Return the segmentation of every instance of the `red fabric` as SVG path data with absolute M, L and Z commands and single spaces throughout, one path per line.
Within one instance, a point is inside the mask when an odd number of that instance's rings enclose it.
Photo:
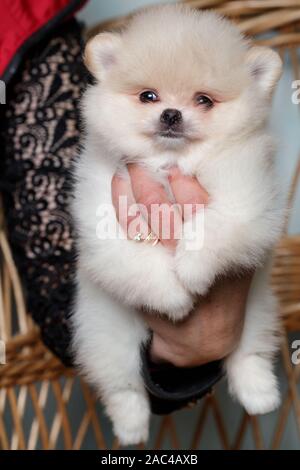
M 59 13 L 69 4 L 73 2 L 69 0 L 0 0 L 0 77 L 2 75 L 18 50 L 26 41 L 30 37 Z

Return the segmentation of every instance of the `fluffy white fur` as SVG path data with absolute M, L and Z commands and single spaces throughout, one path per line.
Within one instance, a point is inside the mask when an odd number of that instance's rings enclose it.
M 273 168 L 274 147 L 266 128 L 272 93 L 281 72 L 281 62 L 276 53 L 266 48 L 252 47 L 231 23 L 211 12 L 201 12 L 178 6 L 163 6 L 138 14 L 123 32 L 99 34 L 87 44 L 86 63 L 98 82 L 88 89 L 82 102 L 87 132 L 85 144 L 75 171 L 76 181 L 73 212 L 79 233 L 78 292 L 73 318 L 74 334 L 74 348 L 77 363 L 95 386 L 113 423 L 115 433 L 124 445 L 148 439 L 149 406 L 140 371 L 140 347 L 147 337 L 147 329 L 137 309 L 142 306 L 159 311 L 175 321 L 187 315 L 193 304 L 195 294 L 205 294 L 218 276 L 225 273 L 253 268 L 257 270 L 248 301 L 244 330 L 238 349 L 225 361 L 231 394 L 251 413 L 267 413 L 279 405 L 279 391 L 271 362 L 278 345 L 278 327 L 276 302 L 269 287 L 269 271 L 265 265 L 268 254 L 280 235 L 283 213 L 278 203 L 276 179 Z M 195 251 L 187 251 L 184 239 L 179 242 L 175 257 L 160 244 L 155 247 L 128 240 L 99 240 L 96 235 L 97 209 L 100 203 L 111 203 L 111 180 L 116 171 L 125 169 L 126 162 L 139 161 L 161 177 L 168 166 L 176 164 L 185 174 L 196 175 L 210 195 L 210 201 L 205 210 L 204 246 Z M 157 131 L 161 112 L 167 108 L 178 108 L 183 114 L 184 136 L 176 139 L 162 137 Z M 214 108 L 205 110 L 193 101 L 196 92 L 213 96 L 216 101 Z M 154 103 L 140 103 L 138 94 L 145 89 L 157 90 L 161 101 Z M 186 222 L 184 229 L 187 238 L 191 229 L 191 222 Z M 116 221 L 113 211 L 109 217 L 112 227 Z

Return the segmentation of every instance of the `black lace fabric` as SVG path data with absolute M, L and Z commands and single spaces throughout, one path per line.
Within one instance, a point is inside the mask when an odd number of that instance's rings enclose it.
M 0 187 L 3 197 L 9 239 L 17 266 L 22 277 L 25 288 L 29 312 L 40 327 L 43 339 L 50 349 L 62 359 L 65 364 L 70 364 L 69 348 L 70 336 L 68 321 L 71 310 L 74 289 L 75 259 L 74 238 L 68 208 L 71 180 L 70 168 L 78 152 L 80 130 L 79 101 L 87 82 L 87 78 L 82 63 L 82 49 L 81 28 L 75 20 L 71 20 L 31 51 L 18 74 L 8 86 L 7 95 L 7 104 L 2 106 L 1 133 Z

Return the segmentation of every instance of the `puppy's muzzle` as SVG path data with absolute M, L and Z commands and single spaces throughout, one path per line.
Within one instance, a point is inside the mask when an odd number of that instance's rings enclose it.
M 183 119 L 182 114 L 179 110 L 175 109 L 165 109 L 162 113 L 160 117 L 160 134 L 165 137 L 181 137 L 183 129 Z
M 160 122 L 164 124 L 169 127 L 172 127 L 181 123 L 182 121 L 182 116 L 181 112 L 177 109 L 165 109 L 162 113 L 160 117 Z
M 175 109 L 167 109 L 162 112 L 162 113 L 160 117 L 160 122 L 169 128 L 177 126 L 182 123 L 182 114 L 179 110 Z

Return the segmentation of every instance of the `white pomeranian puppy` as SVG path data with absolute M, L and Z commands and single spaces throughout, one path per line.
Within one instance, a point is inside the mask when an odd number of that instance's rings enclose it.
M 266 267 L 268 255 L 280 235 L 284 213 L 278 201 L 276 180 L 273 167 L 274 145 L 266 129 L 273 91 L 281 73 L 281 60 L 275 52 L 263 47 L 253 47 L 232 23 L 212 12 L 193 10 L 179 5 L 154 8 L 136 15 L 121 32 L 99 34 L 89 41 L 85 55 L 86 64 L 97 82 L 86 91 L 83 101 L 83 112 L 87 130 L 84 148 L 75 169 L 75 193 L 73 212 L 78 231 L 78 289 L 73 318 L 74 337 L 73 346 L 77 363 L 97 390 L 113 423 L 115 433 L 123 445 L 147 440 L 150 409 L 140 370 L 140 348 L 149 335 L 138 308 L 143 307 L 160 312 L 176 322 L 190 312 L 196 295 L 205 295 L 218 276 L 234 271 L 257 269 L 248 301 L 243 334 L 238 347 L 225 363 L 231 394 L 252 414 L 269 412 L 278 406 L 280 398 L 272 360 L 278 346 L 278 323 L 276 303 L 269 286 L 269 271 Z M 118 171 L 126 172 L 127 162 L 140 162 L 162 181 L 170 166 L 177 165 L 184 174 L 195 175 L 209 194 L 209 202 L 204 211 L 194 214 L 204 222 L 204 240 L 191 250 L 186 244 L 192 237 L 194 218 L 186 222 L 174 255 L 160 244 L 138 243 L 125 237 L 101 237 L 97 231 L 99 207 L 112 206 L 111 187 L 113 175 Z M 107 217 L 106 222 L 111 229 L 116 226 L 116 215 L 113 209 Z

